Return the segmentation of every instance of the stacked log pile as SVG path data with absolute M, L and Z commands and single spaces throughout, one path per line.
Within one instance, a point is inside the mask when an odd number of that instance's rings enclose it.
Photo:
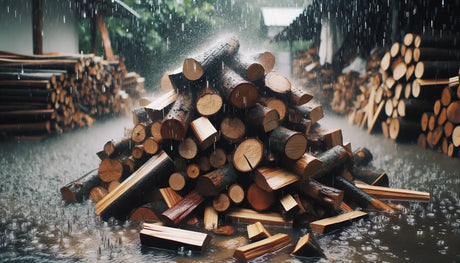
M 131 107 L 134 99 L 144 94 L 142 78 L 134 73 L 127 73 L 123 61 L 109 62 L 91 54 L 79 55 L 68 54 L 30 55 L 0 51 L 0 132 L 10 136 L 45 136 L 53 132 L 60 132 L 70 130 L 76 127 L 91 126 L 98 117 L 119 112 Z
M 308 103 L 313 97 L 303 91 L 291 87 L 289 80 L 273 70 L 274 58 L 268 51 L 252 58 L 239 52 L 239 41 L 230 35 L 210 46 L 205 52 L 185 59 L 182 67 L 170 73 L 166 86 L 173 87 L 146 106 L 134 111 L 134 125 L 130 137 L 108 141 L 98 155 L 101 160 L 100 167 L 60 189 L 65 201 L 77 201 L 89 196 L 96 204 L 96 215 L 105 220 L 113 217 L 122 220 L 144 221 L 139 239 L 143 245 L 171 249 L 183 246 L 191 250 L 202 250 L 209 242 L 210 235 L 206 233 L 179 229 L 188 225 L 202 225 L 204 230 L 232 236 L 236 233 L 229 222 L 248 222 L 248 237 L 252 243 L 236 248 L 233 257 L 245 261 L 292 244 L 289 236 L 283 233 L 270 234 L 263 225 L 306 225 L 317 233 L 325 233 L 366 216 L 366 212 L 353 210 L 358 207 L 394 212 L 393 205 L 380 200 L 375 196 L 380 195 L 384 199 L 428 201 L 430 194 L 388 187 L 388 177 L 385 172 L 371 166 L 372 154 L 363 147 L 352 152 L 350 144 L 344 143 L 340 129 L 332 131 L 325 130 L 317 123 L 323 116 L 322 108 Z M 299 239 L 291 253 L 299 256 L 324 257 L 323 252 L 313 232 Z

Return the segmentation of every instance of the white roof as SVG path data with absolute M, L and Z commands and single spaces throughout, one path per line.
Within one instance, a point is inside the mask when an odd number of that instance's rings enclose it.
M 271 7 L 261 7 L 264 24 L 267 26 L 289 26 L 293 20 L 301 14 L 303 10 L 303 8 L 291 8 Z

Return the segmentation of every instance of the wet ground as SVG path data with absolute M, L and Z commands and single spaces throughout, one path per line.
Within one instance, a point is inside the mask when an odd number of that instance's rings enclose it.
M 124 127 L 132 127 L 130 118 L 123 117 L 115 119 L 97 122 L 93 127 L 51 137 L 43 141 L 0 141 L 0 262 L 42 262 L 55 261 L 72 262 L 76 261 L 91 262 L 101 261 L 130 262 L 174 261 L 181 262 L 196 260 L 208 262 L 229 261 L 233 252 L 245 240 L 214 236 L 210 248 L 201 255 L 191 255 L 186 251 L 166 251 L 142 248 L 139 241 L 138 226 L 127 222 L 101 222 L 94 214 L 94 204 L 89 201 L 83 203 L 67 205 L 60 198 L 59 187 L 98 166 L 99 162 L 95 154 L 108 139 L 122 137 Z M 433 199 L 428 204 L 405 202 L 406 209 L 395 215 L 372 211 L 368 219 L 357 222 L 350 227 L 327 235 L 318 235 L 329 262 L 451 262 L 460 261 L 460 204 L 459 200 L 460 178 L 460 160 L 412 145 L 398 144 L 379 135 L 369 135 L 336 116 L 329 114 L 320 123 L 327 128 L 343 128 L 344 141 L 350 141 L 353 147 L 367 146 L 374 155 L 374 165 L 386 170 L 389 175 L 391 186 L 430 192 Z M 255 262 L 264 262 L 268 260 L 290 262 L 302 262 L 307 260 L 289 256 L 292 246 L 277 253 L 259 258 Z M 294 242 L 303 231 L 294 232 L 289 228 L 270 227 L 270 233 L 288 232 Z M 245 237 L 245 225 L 237 225 L 237 232 Z

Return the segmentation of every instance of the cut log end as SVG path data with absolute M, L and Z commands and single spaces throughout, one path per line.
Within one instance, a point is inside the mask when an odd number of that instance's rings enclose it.
M 255 85 L 251 83 L 247 82 L 243 82 L 239 84 L 232 90 L 232 91 L 230 95 L 230 100 L 232 105 L 240 109 L 244 109 L 252 107 L 255 105 L 258 99 L 259 95 L 258 91 Z
M 272 71 L 265 76 L 265 85 L 271 90 L 276 93 L 281 93 L 281 94 L 289 92 L 291 89 L 291 84 L 288 79 L 279 73 L 275 71 Z
M 290 159 L 296 160 L 297 159 L 301 158 L 303 154 L 304 154 L 307 147 L 307 140 L 306 138 L 303 134 L 299 133 L 295 134 L 288 139 L 285 146 L 285 155 Z
M 181 173 L 176 172 L 176 173 L 171 174 L 169 178 L 169 184 L 170 188 L 176 191 L 179 191 L 183 189 L 186 185 L 186 181 L 184 175 Z
M 169 139 L 176 140 L 180 141 L 184 139 L 186 133 L 186 129 L 180 121 L 175 119 L 167 119 L 169 120 L 164 120 L 162 124 L 161 125 L 160 131 L 162 139 Z
M 247 72 L 247 76 L 249 80 L 254 81 L 261 79 L 262 79 L 265 73 L 264 66 L 263 68 L 262 64 L 257 63 L 253 63 L 248 67 Z
M 234 184 L 230 186 L 228 190 L 228 195 L 231 200 L 236 204 L 240 204 L 244 199 L 245 195 L 245 193 L 242 187 L 238 184 Z
M 230 199 L 227 194 L 221 193 L 215 198 L 213 200 L 212 204 L 214 209 L 218 212 L 223 212 L 227 211 L 230 206 Z
M 223 103 L 222 98 L 219 94 L 213 93 L 212 94 L 208 94 L 204 95 L 197 99 L 196 106 L 196 108 L 197 112 L 203 116 L 210 116 L 216 114 L 222 107 Z
M 258 211 L 262 211 L 266 210 L 274 203 L 275 199 L 274 193 L 266 191 L 259 187 L 255 184 L 253 184 L 248 188 L 247 193 L 247 199 L 249 203 L 254 209 Z
M 233 164 L 236 169 L 241 172 L 247 172 L 251 171 L 257 167 L 261 161 L 263 156 L 263 145 L 261 141 L 257 139 L 251 138 L 246 140 L 239 144 L 233 156 Z
M 190 138 L 187 138 L 180 142 L 178 149 L 179 155 L 185 159 L 189 160 L 195 158 L 198 152 L 198 148 L 197 145 L 194 140 Z
M 108 158 L 107 158 L 103 160 L 99 166 L 99 176 L 101 180 L 105 182 L 109 182 L 120 179 L 123 173 L 123 166 L 119 160 Z
M 232 117 L 226 117 L 221 123 L 220 129 L 223 137 L 227 140 L 232 143 L 240 142 L 245 134 L 246 130 L 245 124 L 238 118 L 236 117 L 230 118 Z
M 184 60 L 183 67 L 183 73 L 186 78 L 190 80 L 196 80 L 200 79 L 203 75 L 204 74 L 204 70 L 200 63 L 194 59 L 192 58 L 188 58 Z
M 267 74 L 272 71 L 273 68 L 275 64 L 275 56 L 270 52 L 265 52 L 261 54 L 260 54 L 258 58 L 259 63 L 263 66 L 265 74 Z
M 152 137 L 148 137 L 150 138 L 145 139 L 143 146 L 144 146 L 144 150 L 147 154 L 151 154 L 152 155 L 157 153 L 159 149 L 159 146 L 157 141 Z

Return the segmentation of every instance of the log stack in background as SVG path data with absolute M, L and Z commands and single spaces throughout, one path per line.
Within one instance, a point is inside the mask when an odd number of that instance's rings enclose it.
M 388 177 L 385 172 L 371 166 L 372 155 L 367 149 L 361 148 L 351 152 L 351 146 L 343 142 L 341 130 L 328 131 L 317 123 L 323 116 L 321 105 L 310 105 L 311 96 L 302 90 L 291 87 L 289 80 L 273 69 L 274 57 L 268 52 L 253 57 L 239 52 L 239 41 L 231 36 L 219 41 L 204 52 L 186 59 L 182 67 L 169 74 L 169 81 L 164 80 L 165 87 L 173 87 L 144 107 L 134 111 L 134 126 L 129 137 L 108 141 L 98 155 L 101 161 L 98 171 L 92 171 L 61 189 L 63 199 L 70 202 L 85 199 L 85 195 L 96 202 L 96 214 L 104 220 L 114 217 L 123 220 L 154 222 L 163 226 L 144 224 L 140 234 L 142 245 L 173 249 L 184 245 L 193 250 L 201 250 L 210 242 L 206 233 L 177 229 L 189 225 L 202 225 L 205 230 L 232 236 L 235 232 L 230 222 L 248 222 L 248 237 L 253 243 L 237 248 L 233 256 L 242 260 L 248 260 L 291 244 L 290 236 L 282 233 L 271 235 L 263 225 L 307 225 L 317 233 L 324 233 L 368 215 L 353 208 L 359 207 L 394 212 L 392 205 L 378 200 L 377 194 L 387 199 L 428 201 L 429 193 L 388 188 Z M 324 255 L 313 233 L 300 239 L 292 253 L 296 255 L 320 257 Z
M 54 132 L 60 132 L 70 130 L 76 127 L 91 126 L 98 117 L 130 111 L 134 100 L 144 95 L 143 80 L 140 76 L 134 73 L 127 73 L 123 61 L 105 61 L 101 58 L 90 54 L 65 54 L 29 55 L 0 51 L 0 133 L 10 136 L 33 136 L 42 137 Z

